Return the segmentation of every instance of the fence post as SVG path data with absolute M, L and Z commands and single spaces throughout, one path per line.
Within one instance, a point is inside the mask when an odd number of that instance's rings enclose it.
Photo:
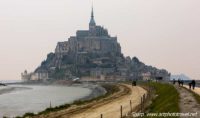
M 132 113 L 132 101 L 130 99 L 130 110 Z
M 149 97 L 150 99 L 151 92 L 151 88 L 149 86 Z
M 50 103 L 50 109 L 52 107 L 51 104 L 51 100 Z
M 120 109 L 121 113 L 121 118 L 122 118 L 123 114 L 122 113 L 122 104 L 121 107 L 121 111 Z
M 100 118 L 103 118 L 103 114 L 102 113 Z
M 143 104 L 146 98 L 146 94 L 143 94 Z
M 142 96 L 141 99 L 141 112 L 142 112 L 143 100 Z
M 145 93 L 143 96 L 143 111 L 144 109 L 145 101 L 146 97 L 145 99 Z

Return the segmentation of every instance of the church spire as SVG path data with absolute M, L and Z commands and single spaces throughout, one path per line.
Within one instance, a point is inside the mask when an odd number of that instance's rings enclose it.
M 92 4 L 92 7 L 91 18 L 94 18 L 93 6 Z
M 89 26 L 96 26 L 95 19 L 94 21 L 94 17 L 93 4 L 92 6 L 91 17 L 90 21 Z

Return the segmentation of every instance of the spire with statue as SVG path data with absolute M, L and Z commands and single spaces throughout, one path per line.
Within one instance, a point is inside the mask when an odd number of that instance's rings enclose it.
M 92 5 L 91 17 L 89 25 L 89 26 L 93 27 L 91 26 L 96 26 L 96 24 L 94 18 L 94 14 L 93 7 Z

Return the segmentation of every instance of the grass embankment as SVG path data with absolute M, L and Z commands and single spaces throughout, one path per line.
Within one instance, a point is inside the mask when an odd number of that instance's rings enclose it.
M 196 100 L 199 105 L 200 103 L 200 95 L 189 89 L 185 87 L 182 87 L 191 93 L 192 95 Z
M 66 104 L 54 107 L 48 108 L 47 108 L 43 111 L 39 112 L 38 114 L 30 113 L 25 113 L 22 117 L 18 116 L 15 118 L 24 118 L 31 117 L 35 117 L 39 115 L 47 114 L 53 112 L 55 112 L 61 110 L 66 109 L 72 106 L 73 105 L 83 105 L 89 103 L 93 101 L 96 101 L 111 95 L 112 94 L 119 91 L 119 87 L 118 89 L 117 85 L 109 84 L 102 84 L 101 86 L 104 88 L 106 88 L 104 89 L 108 92 L 104 95 L 102 95 L 98 97 L 87 100 L 77 100 L 70 104 Z
M 179 106 L 179 94 L 176 89 L 172 85 L 164 83 L 158 83 L 152 82 L 154 83 L 148 83 L 147 86 L 149 86 L 154 89 L 153 90 L 154 97 L 151 104 L 145 109 L 149 112 L 147 113 L 178 113 L 180 111 Z M 149 118 L 151 116 L 147 117 Z M 155 116 L 152 117 L 155 118 Z M 171 116 L 170 118 L 172 118 Z

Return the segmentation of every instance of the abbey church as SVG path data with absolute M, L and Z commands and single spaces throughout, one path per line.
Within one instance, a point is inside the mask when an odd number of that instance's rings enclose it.
M 93 8 L 92 10 L 91 17 L 89 25 L 89 30 L 79 30 L 76 32 L 76 36 L 72 36 L 65 42 L 59 42 L 55 50 L 55 53 L 61 56 L 62 56 L 70 52 L 75 53 L 91 53 L 102 54 L 111 53 L 115 55 L 120 54 L 121 54 L 121 49 L 120 45 L 117 41 L 117 37 L 111 37 L 108 33 L 107 29 L 104 29 L 103 27 L 96 25 L 94 17 Z

